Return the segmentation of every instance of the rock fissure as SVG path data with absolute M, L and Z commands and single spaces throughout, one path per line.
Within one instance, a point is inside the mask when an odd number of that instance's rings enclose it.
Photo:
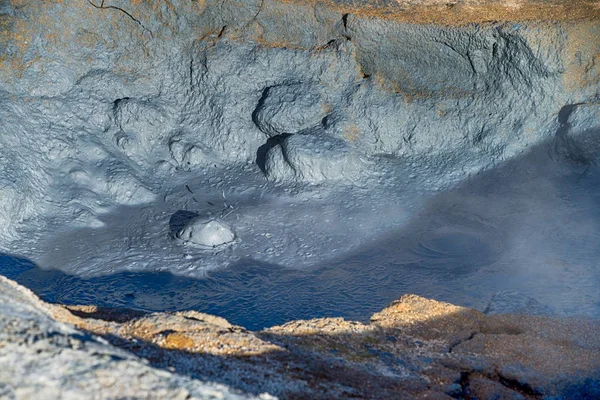
M 458 399 L 464 400 L 469 399 L 471 398 L 469 392 L 469 379 L 472 373 L 473 372 L 461 372 L 460 374 L 460 378 L 458 382 L 460 386 L 460 392 L 456 392 L 451 394 L 452 397 Z
M 499 383 L 508 388 L 522 394 L 527 396 L 533 399 L 540 399 L 544 397 L 540 391 L 533 388 L 527 383 L 519 382 L 519 380 L 511 378 L 508 378 L 499 373 L 497 377 Z
M 254 15 L 251 21 L 256 21 L 259 15 L 263 9 L 264 3 L 265 0 L 260 0 L 260 3 L 258 9 Z
M 474 330 L 467 338 L 460 340 L 459 340 L 454 343 L 452 343 L 448 349 L 448 353 L 452 353 L 454 349 L 458 346 L 467 342 L 475 338 L 476 335 L 480 333 L 481 332 L 475 331 Z
M 348 31 L 348 19 L 350 15 L 351 14 L 347 13 L 342 15 L 342 20 L 341 18 L 343 30 L 343 36 L 346 40 L 351 41 L 352 41 Z
M 108 10 L 109 9 L 115 10 L 124 14 L 130 19 L 139 25 L 144 31 L 149 33 L 150 37 L 153 38 L 154 36 L 151 30 L 146 27 L 143 23 L 132 15 L 132 14 L 120 7 L 111 5 L 105 5 L 105 0 L 101 0 L 100 6 L 96 4 L 91 0 L 86 1 L 95 8 L 98 9 Z

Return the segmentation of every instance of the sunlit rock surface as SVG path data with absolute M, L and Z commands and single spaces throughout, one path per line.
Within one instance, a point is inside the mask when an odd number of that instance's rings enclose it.
M 8 399 L 71 399 L 80 398 L 111 399 L 125 397 L 156 399 L 207 399 L 211 398 L 238 399 L 255 397 L 220 384 L 203 381 L 176 372 L 172 369 L 153 366 L 151 360 L 110 344 L 106 340 L 75 328 L 70 323 L 70 314 L 58 307 L 41 302 L 33 293 L 0 276 L 0 363 L 2 367 L 0 374 L 0 397 Z M 103 322 L 109 326 L 114 324 Z
M 8 398 L 34 398 L 36 393 L 47 393 L 49 397 L 76 397 L 111 398 L 128 395 L 145 398 L 244 398 L 256 395 L 269 399 L 266 393 L 283 398 L 507 398 L 514 399 L 561 398 L 596 398 L 600 393 L 600 340 L 597 336 L 599 321 L 510 315 L 489 316 L 473 310 L 409 295 L 403 297 L 372 317 L 370 325 L 336 318 L 295 321 L 255 333 L 230 324 L 222 318 L 195 312 L 155 313 L 149 314 L 123 309 L 104 309 L 93 306 L 63 306 L 47 304 L 16 283 L 0 277 L 0 359 L 4 366 L 0 374 L 1 393 Z

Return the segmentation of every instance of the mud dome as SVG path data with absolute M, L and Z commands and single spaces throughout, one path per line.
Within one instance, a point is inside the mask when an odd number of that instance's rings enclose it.
M 435 26 L 340 11 L 341 5 L 295 4 L 266 0 L 258 2 L 129 2 L 4 2 L 0 7 L 3 20 L 0 47 L 0 247 L 4 251 L 0 272 L 27 285 L 48 300 L 157 310 L 196 309 L 222 315 L 234 323 L 256 328 L 297 318 L 340 315 L 363 319 L 403 293 L 414 293 L 481 309 L 505 310 L 513 292 L 515 311 L 530 308 L 533 301 L 549 312 L 600 316 L 597 239 L 600 235 L 596 160 L 600 154 L 600 37 L 598 20 Z M 489 299 L 498 292 L 503 305 L 488 306 Z M 15 255 L 34 263 L 19 263 Z
M 206 218 L 200 217 L 196 217 L 187 222 L 185 226 L 176 234 L 176 237 L 186 243 L 192 243 L 207 248 L 214 248 L 231 244 L 236 237 L 229 227 L 217 220 L 206 220 Z

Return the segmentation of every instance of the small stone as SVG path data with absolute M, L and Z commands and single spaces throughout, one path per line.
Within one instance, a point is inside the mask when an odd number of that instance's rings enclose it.
M 235 235 L 231 229 L 228 226 L 221 222 L 216 220 L 208 220 L 203 217 L 197 217 L 192 219 L 178 232 L 176 236 L 178 239 L 193 243 L 201 246 L 210 247 L 215 247 L 231 243 L 235 240 Z
M 296 133 L 311 127 L 320 126 L 328 113 L 328 107 L 325 103 L 325 99 L 321 89 L 317 85 L 309 84 L 276 85 L 265 90 L 264 97 L 258 105 L 254 117 L 254 121 L 258 128 L 270 136 L 275 136 L 284 133 Z

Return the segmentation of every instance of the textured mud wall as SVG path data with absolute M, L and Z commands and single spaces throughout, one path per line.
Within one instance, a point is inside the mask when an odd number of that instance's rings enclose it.
M 0 236 L 13 239 L 15 225 L 52 207 L 52 190 L 64 190 L 65 181 L 95 194 L 108 204 L 127 204 L 151 201 L 156 194 L 145 182 L 148 176 L 171 176 L 181 169 L 192 170 L 210 164 L 256 163 L 269 179 L 308 182 L 361 180 L 376 168 L 378 156 L 391 156 L 407 162 L 415 158 L 424 159 L 452 181 L 501 161 L 553 136 L 559 127 L 558 114 L 565 105 L 597 102 L 600 95 L 600 39 L 598 2 L 474 2 L 401 4 L 328 2 L 157 0 L 150 1 L 70 0 L 53 1 L 13 0 L 0 2 L 0 139 L 2 150 L 0 161 Z M 589 131 L 596 118 L 587 118 L 580 130 Z

